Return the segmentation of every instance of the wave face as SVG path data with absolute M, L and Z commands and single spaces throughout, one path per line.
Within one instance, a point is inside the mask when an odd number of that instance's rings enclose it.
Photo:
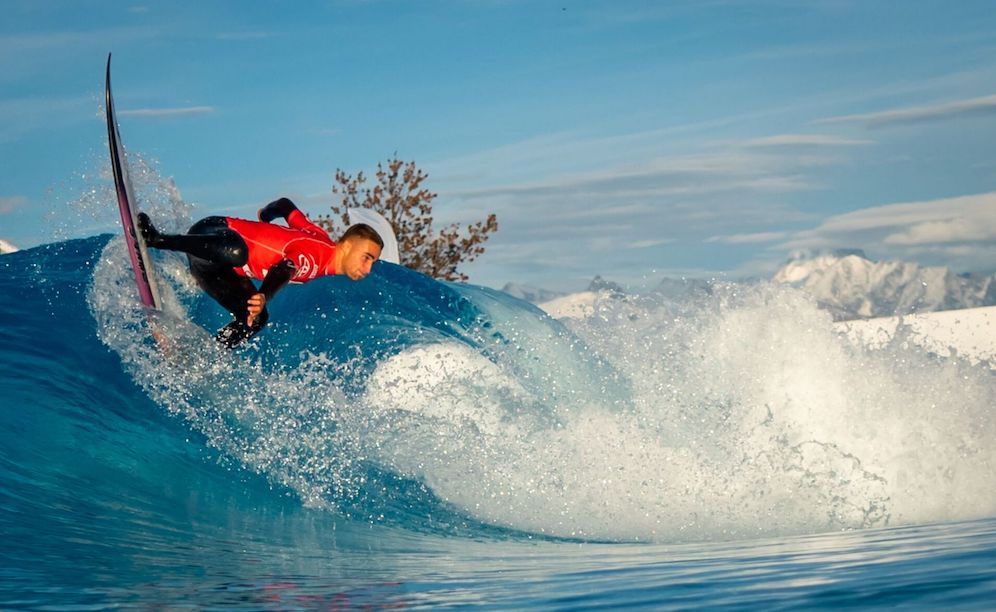
M 901 338 L 875 351 L 852 345 L 833 330 L 831 317 L 798 291 L 778 286 L 720 286 L 708 291 L 602 300 L 588 319 L 563 325 L 525 302 L 486 288 L 439 282 L 392 264 L 377 263 L 371 276 L 358 284 L 337 276 L 287 288 L 271 303 L 271 325 L 243 350 L 223 351 L 210 337 L 228 316 L 192 284 L 179 255 L 155 253 L 165 307 L 154 319 L 138 308 L 122 239 L 103 236 L 20 251 L 0 258 L 0 309 L 7 319 L 0 330 L 2 425 L 3 531 L 27 553 L 32 534 L 57 527 L 68 541 L 78 532 L 103 545 L 137 546 L 136 534 L 188 533 L 191 524 L 225 525 L 302 511 L 327 516 L 342 529 L 372 525 L 435 537 L 521 539 L 537 537 L 609 541 L 692 541 L 729 540 L 996 516 L 995 383 L 989 367 L 924 354 Z M 152 339 L 152 328 L 166 336 L 161 345 Z

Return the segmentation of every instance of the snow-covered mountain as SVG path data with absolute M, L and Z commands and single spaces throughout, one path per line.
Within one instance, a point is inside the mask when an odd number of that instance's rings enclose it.
M 0 254 L 4 254 L 14 252 L 20 250 L 16 246 L 9 242 L 3 239 L 0 239 Z
M 626 292 L 622 286 L 616 282 L 604 279 L 600 275 L 596 275 L 589 285 L 587 289 L 588 292 L 608 292 L 608 294 L 615 296 L 623 296 Z
M 910 262 L 894 261 L 871 261 L 858 249 L 816 255 L 796 254 L 772 277 L 772 282 L 794 286 L 809 293 L 839 321 L 971 308 L 996 305 L 996 275 L 976 274 L 957 274 L 945 267 L 929 267 Z M 627 292 L 616 283 L 595 276 L 586 291 L 568 295 L 528 286 L 510 283 L 502 290 L 531 302 L 557 310 L 584 311 L 599 295 L 623 299 Z M 712 281 L 696 279 L 678 279 L 664 278 L 652 293 L 680 303 L 691 297 L 707 295 L 712 291 Z
M 811 256 L 798 254 L 773 276 L 773 281 L 798 287 L 810 293 L 839 320 L 885 316 L 996 305 L 996 284 L 992 275 L 959 275 L 944 267 L 923 267 L 915 263 L 896 261 L 871 262 L 862 252 L 852 251 Z

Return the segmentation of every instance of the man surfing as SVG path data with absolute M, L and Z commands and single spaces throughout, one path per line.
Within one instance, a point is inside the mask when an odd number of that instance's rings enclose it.
M 147 247 L 187 253 L 191 273 L 200 287 L 233 315 L 234 320 L 220 329 L 215 336 L 216 340 L 230 348 L 255 335 L 265 326 L 268 320 L 267 302 L 289 282 L 303 283 L 325 275 L 345 275 L 357 282 L 369 274 L 373 264 L 380 256 L 384 243 L 379 234 L 368 225 L 359 224 L 349 227 L 338 242 L 333 241 L 325 230 L 313 223 L 287 198 L 281 198 L 258 210 L 259 222 L 231 217 L 211 216 L 194 223 L 186 234 L 164 234 L 157 231 L 146 213 L 138 213 L 138 225 Z M 284 219 L 288 227 L 272 224 L 278 217 Z M 262 281 L 258 290 L 251 278 Z

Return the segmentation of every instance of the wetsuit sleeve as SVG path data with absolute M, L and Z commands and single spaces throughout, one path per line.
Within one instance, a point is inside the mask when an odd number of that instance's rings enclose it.
M 297 269 L 294 263 L 288 259 L 284 259 L 269 269 L 260 287 L 259 291 L 265 295 L 267 300 L 269 300 L 290 281 Z
M 260 221 L 269 223 L 278 218 L 283 218 L 290 228 L 299 230 L 331 240 L 326 230 L 310 221 L 296 206 L 292 201 L 285 197 L 270 203 L 261 209 L 258 214 Z
M 328 234 L 324 229 L 310 221 L 301 211 L 296 209 L 288 215 L 287 222 L 289 227 L 331 240 Z
M 298 211 L 296 206 L 289 198 L 283 197 L 268 204 L 260 210 L 258 214 L 260 221 L 270 223 L 277 218 L 281 218 L 287 220 L 293 212 Z

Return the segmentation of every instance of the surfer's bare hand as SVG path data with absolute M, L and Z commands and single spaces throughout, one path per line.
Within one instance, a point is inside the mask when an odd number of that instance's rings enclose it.
M 247 301 L 247 308 L 248 312 L 247 325 L 251 327 L 264 308 L 266 301 L 266 296 L 262 293 L 255 293 Z

